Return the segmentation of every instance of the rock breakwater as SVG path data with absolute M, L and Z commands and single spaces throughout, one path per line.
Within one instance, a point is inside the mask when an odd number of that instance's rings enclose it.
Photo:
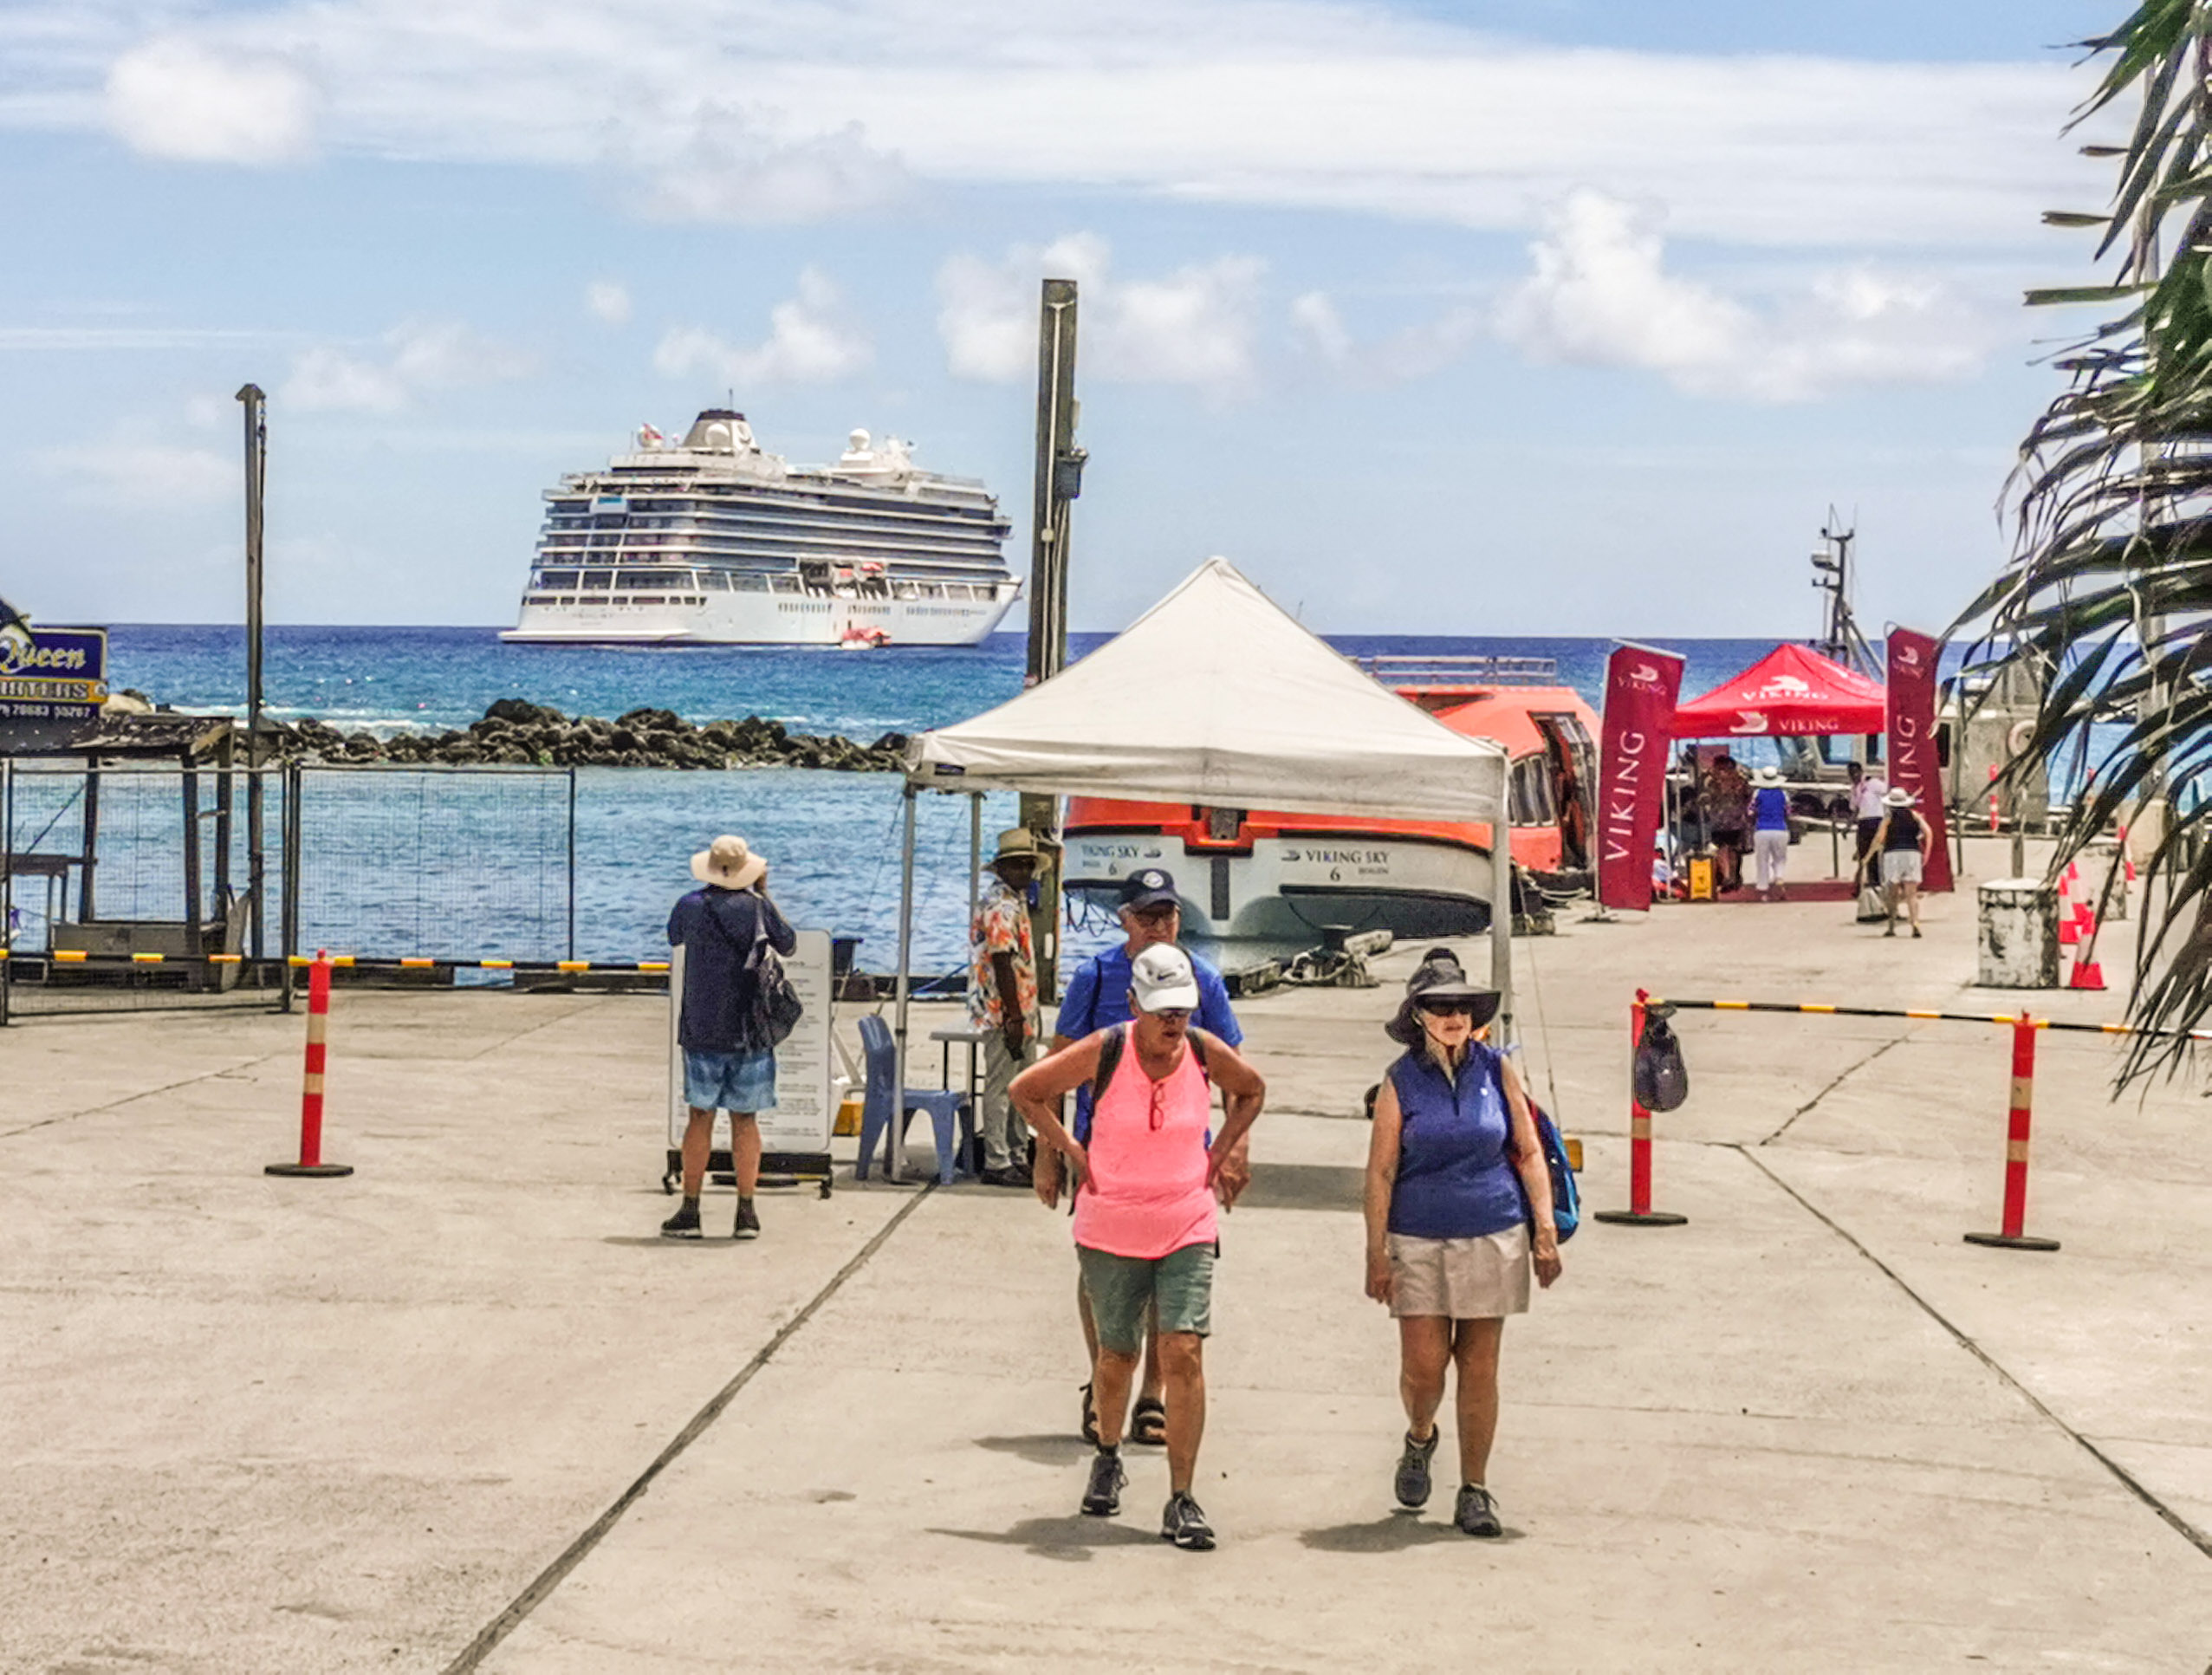
M 568 717 L 559 710 L 514 698 L 490 704 L 483 717 L 463 730 L 378 737 L 364 730 L 347 733 L 312 718 L 291 724 L 289 730 L 302 759 L 349 764 L 573 766 L 702 769 L 782 766 L 843 771 L 894 771 L 901 767 L 906 736 L 892 731 L 866 744 L 841 736 L 793 733 L 779 723 L 756 716 L 693 725 L 666 709 L 639 708 L 609 721 L 594 716 Z

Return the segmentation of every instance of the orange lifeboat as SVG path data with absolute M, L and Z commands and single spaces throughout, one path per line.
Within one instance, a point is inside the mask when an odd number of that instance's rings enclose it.
M 1311 947 L 1330 929 L 1390 931 L 1399 937 L 1452 937 L 1485 932 L 1489 919 L 1491 828 L 1487 824 L 1296 814 L 1081 797 L 1071 799 L 1065 825 L 1065 889 L 1111 908 L 1122 876 L 1149 865 L 1171 871 L 1182 897 L 1185 935 L 1203 941 Z M 1599 716 L 1577 691 L 1560 683 L 1550 659 L 1365 659 L 1370 672 L 1456 731 L 1495 741 L 1509 752 L 1510 851 L 1519 868 L 1562 887 L 1586 883 Z

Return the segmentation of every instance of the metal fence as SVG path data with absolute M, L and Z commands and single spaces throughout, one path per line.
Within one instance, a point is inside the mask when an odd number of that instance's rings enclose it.
M 571 769 L 300 767 L 178 769 L 0 763 L 0 1023 L 11 1016 L 186 1005 L 289 1003 L 295 958 L 321 948 L 367 957 L 471 957 L 493 950 L 525 961 L 573 958 L 576 943 L 576 776 Z

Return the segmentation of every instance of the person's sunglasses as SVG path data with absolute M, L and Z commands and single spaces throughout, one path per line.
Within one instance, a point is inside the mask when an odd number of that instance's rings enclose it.
M 1476 1009 L 1474 1000 L 1465 997 L 1419 998 L 1416 1003 L 1419 1010 L 1432 1016 L 1442 1016 L 1454 1015 L 1464 1015 L 1471 1017 Z
M 1178 1023 L 1187 1023 L 1192 1014 L 1189 1009 L 1163 1009 L 1151 1012 L 1149 1016 L 1162 1022 Z
M 1132 915 L 1141 922 L 1151 924 L 1164 922 L 1179 912 L 1179 905 L 1172 902 L 1153 904 L 1145 907 L 1131 910 Z

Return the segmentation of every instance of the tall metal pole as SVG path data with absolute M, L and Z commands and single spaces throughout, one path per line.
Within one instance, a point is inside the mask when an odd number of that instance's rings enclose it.
M 1074 440 L 1079 410 L 1075 394 L 1078 292 L 1075 281 L 1048 278 L 1041 284 L 1029 623 L 1025 685 L 1035 685 L 1056 675 L 1067 664 L 1067 592 L 1072 503 L 1079 495 L 1086 453 Z M 1057 998 L 1056 965 L 1061 878 L 1058 798 L 1026 793 L 1019 800 L 1019 822 L 1043 839 L 1037 902 L 1031 911 L 1032 938 L 1036 952 L 1040 999 Z
M 918 792 L 911 781 L 902 786 L 903 808 L 901 860 L 900 917 L 898 930 L 898 964 L 895 977 L 894 1080 L 892 1093 L 892 1111 L 885 1133 L 885 1178 L 895 1184 L 901 1179 L 899 1166 L 905 1120 L 904 1095 L 907 1076 L 918 804 Z
M 259 386 L 249 382 L 236 393 L 243 408 L 244 436 L 245 518 L 248 886 L 250 900 L 250 952 L 257 972 L 264 958 L 264 808 L 260 755 L 263 698 L 263 499 L 266 458 L 265 396 Z

